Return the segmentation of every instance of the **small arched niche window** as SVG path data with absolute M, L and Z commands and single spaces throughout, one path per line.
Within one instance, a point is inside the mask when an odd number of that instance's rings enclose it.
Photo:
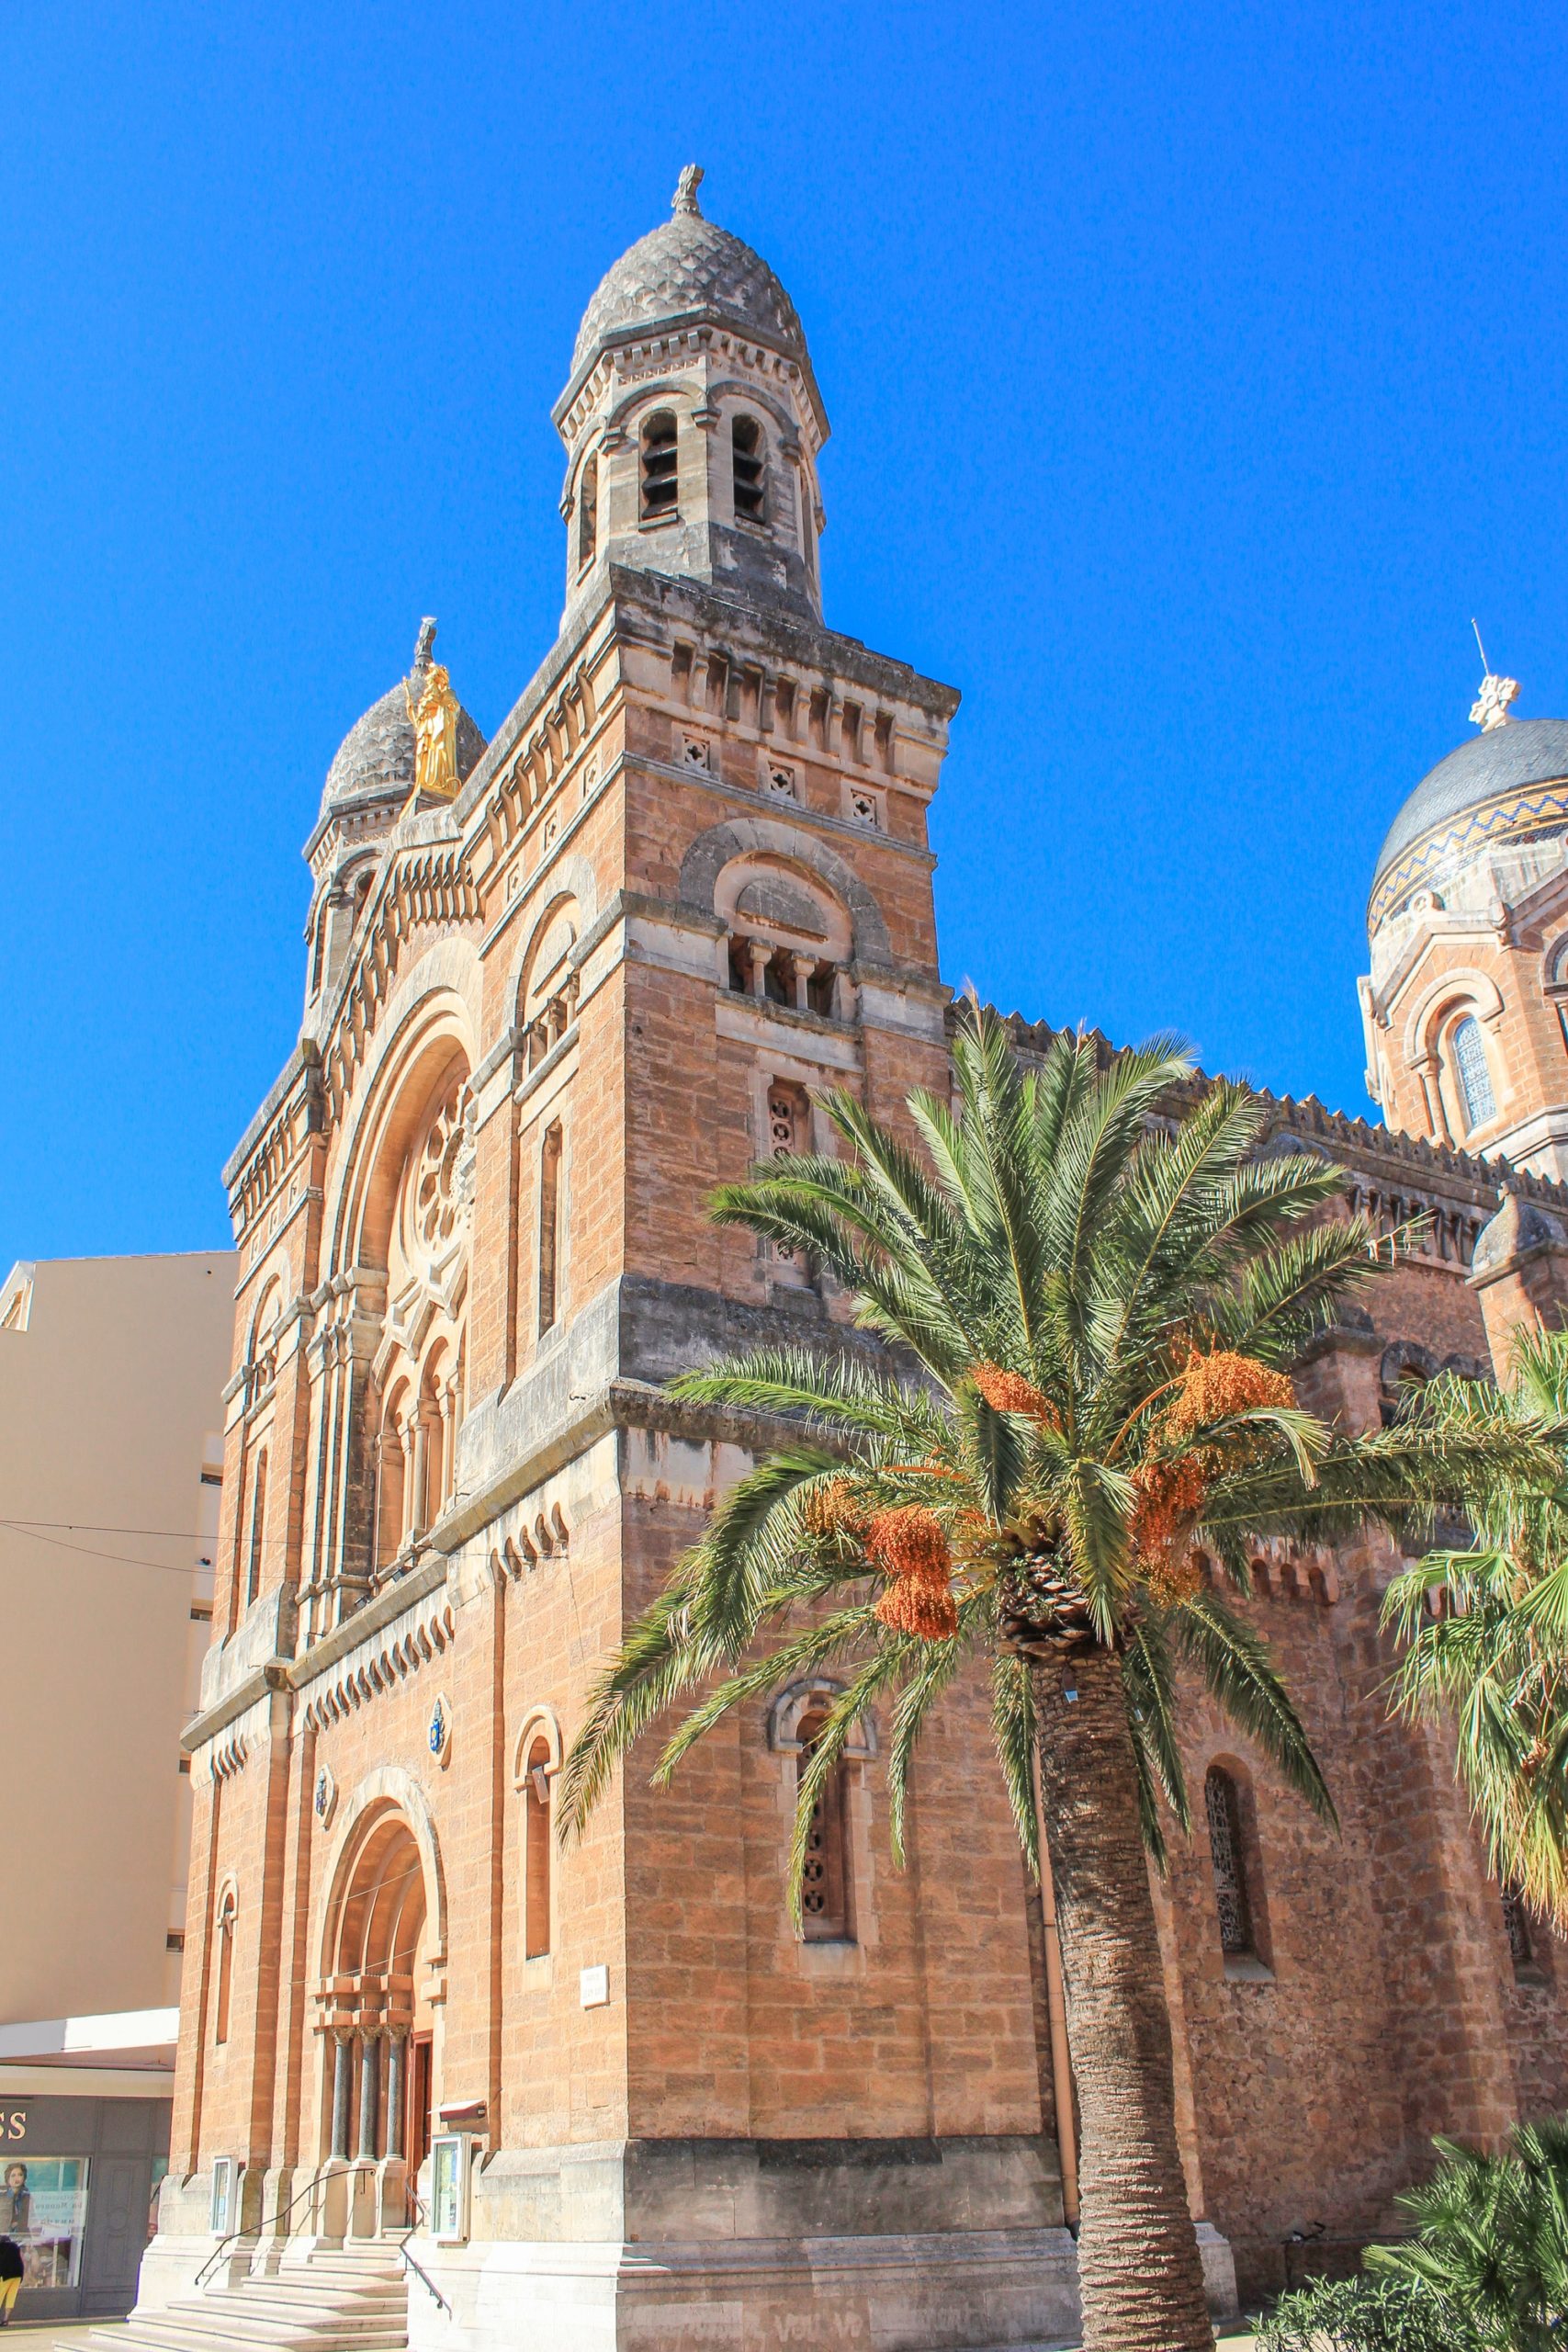
M 596 454 L 590 454 L 583 466 L 578 497 L 577 560 L 580 570 L 585 569 L 593 561 L 597 541 L 598 466 Z
M 541 1338 L 556 1325 L 558 1310 L 561 1210 L 561 1170 L 563 1137 L 559 1121 L 552 1123 L 544 1138 L 540 1160 L 538 1223 L 538 1333 Z
M 267 1450 L 264 1447 L 257 1454 L 253 1473 L 252 1484 L 246 1591 L 246 1607 L 255 1601 L 259 1594 L 264 1567 L 268 1463 Z
M 844 1941 L 852 1939 L 846 1826 L 846 1765 L 840 1760 L 829 1772 L 813 1806 L 807 1838 L 802 1888 L 803 1931 L 807 1941 Z M 824 1702 L 810 1706 L 798 1725 L 800 1747 L 796 1779 L 804 1775 L 828 1720 L 829 1707 Z
M 743 415 L 734 418 L 731 432 L 734 511 L 739 519 L 760 524 L 765 521 L 764 450 L 761 429 L 755 418 Z
M 1480 1024 L 1473 1014 L 1465 1014 L 1455 1026 L 1451 1037 L 1452 1059 L 1468 1132 L 1490 1123 L 1495 1117 L 1495 1102 L 1488 1060 Z
M 233 1953 L 237 1910 L 234 1890 L 231 1887 L 226 1889 L 220 1900 L 217 1927 L 215 2021 L 214 2041 L 221 2045 L 229 2040 L 232 1990 Z
M 656 520 L 677 512 L 678 479 L 677 424 L 674 413 L 659 409 L 647 419 L 642 429 L 640 454 L 641 474 L 641 514 L 643 520 Z
M 1522 1893 L 1516 1885 L 1506 1884 L 1501 1891 L 1501 1909 L 1514 1973 L 1517 1979 L 1527 1984 L 1540 1984 L 1546 1979 L 1537 1950 L 1531 1917 Z
M 1217 1764 L 1209 1769 L 1204 1782 L 1204 1803 L 1222 1952 L 1228 1962 L 1256 1960 L 1258 1956 L 1253 1894 L 1248 1883 L 1240 1790 L 1233 1775 Z
M 542 1733 L 530 1743 L 524 1791 L 525 1818 L 525 1956 L 531 1960 L 547 1955 L 551 1948 L 551 1883 L 552 1790 L 550 1749 Z

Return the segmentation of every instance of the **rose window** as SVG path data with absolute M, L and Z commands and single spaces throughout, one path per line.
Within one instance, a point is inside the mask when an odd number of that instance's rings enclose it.
M 460 1105 L 461 1088 L 455 1086 L 432 1120 L 420 1154 L 412 1190 L 412 1224 L 417 1239 L 433 1257 L 440 1252 L 454 1232 L 463 1205 L 458 1182 L 458 1165 L 463 1153 L 465 1132 Z

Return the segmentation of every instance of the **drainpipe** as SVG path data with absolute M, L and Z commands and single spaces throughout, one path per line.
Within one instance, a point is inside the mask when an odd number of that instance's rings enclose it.
M 1071 2068 L 1067 2038 L 1058 1926 L 1050 1859 L 1044 1822 L 1038 1751 L 1031 1755 L 1037 1835 L 1054 2098 L 1065 2223 L 1076 2231 L 1079 2216 L 1078 2173 Z

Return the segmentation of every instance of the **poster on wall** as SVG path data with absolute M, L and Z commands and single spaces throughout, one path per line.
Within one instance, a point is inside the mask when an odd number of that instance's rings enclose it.
M 21 2291 L 68 2289 L 78 2285 L 86 2220 L 88 2160 L 81 2157 L 55 2158 L 30 2155 L 25 2160 L 14 2159 L 6 2165 L 0 2192 L 0 2233 L 13 2238 L 24 2260 Z
M 432 2174 L 431 2233 L 439 2242 L 459 2242 L 466 2237 L 467 2140 L 463 2134 L 451 2134 L 435 2137 L 431 2147 Z

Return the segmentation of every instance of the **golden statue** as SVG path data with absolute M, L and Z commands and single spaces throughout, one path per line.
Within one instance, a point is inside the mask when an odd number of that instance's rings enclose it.
M 457 733 L 459 707 L 445 666 L 429 662 L 435 629 L 428 620 L 422 628 L 413 677 L 420 688 L 416 703 L 408 679 L 404 681 L 405 704 L 415 732 L 415 779 L 412 801 L 426 794 L 443 800 L 454 799 L 458 787 Z

